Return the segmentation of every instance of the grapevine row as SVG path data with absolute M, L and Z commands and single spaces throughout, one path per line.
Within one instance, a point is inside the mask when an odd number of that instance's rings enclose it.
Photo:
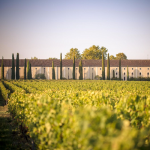
M 64 81 L 33 81 L 31 82 L 28 81 L 24 83 L 40 90 L 35 93 L 23 93 L 25 94 L 17 93 L 13 93 L 9 100 L 9 110 L 15 115 L 15 119 L 28 128 L 28 133 L 35 142 L 38 149 L 112 149 L 116 150 L 123 149 L 137 149 L 148 148 L 150 143 L 149 139 L 150 131 L 149 129 L 150 125 L 150 96 L 149 98 L 150 90 L 150 82 L 133 82 L 132 84 L 128 82 L 110 82 L 106 81 L 102 82 L 80 81 L 76 82 L 72 81 L 68 82 Z M 23 84 L 22 81 L 18 81 L 19 85 Z

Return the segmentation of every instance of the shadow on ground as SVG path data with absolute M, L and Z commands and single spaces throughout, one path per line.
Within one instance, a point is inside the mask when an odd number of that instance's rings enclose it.
M 22 135 L 19 130 L 17 124 L 14 123 L 13 120 L 10 115 L 8 111 L 8 106 L 3 104 L 5 104 L 5 102 L 0 94 L 0 150 L 31 150 L 31 145 L 28 143 L 27 142 Z

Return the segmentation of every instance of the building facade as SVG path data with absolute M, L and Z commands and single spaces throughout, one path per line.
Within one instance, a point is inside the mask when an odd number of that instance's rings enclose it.
M 135 78 L 142 77 L 150 77 L 150 60 L 121 60 L 121 76 L 122 80 L 127 80 L 127 65 L 128 67 L 129 75 L 129 79 L 131 77 Z M 46 79 L 52 79 L 52 61 L 54 62 L 55 72 L 55 79 L 58 80 L 60 79 L 60 60 L 58 59 L 50 60 L 38 59 L 36 60 L 32 59 L 28 61 L 32 64 L 31 65 L 32 78 L 35 78 L 36 74 L 45 74 Z M 95 75 L 96 76 L 102 77 L 102 60 L 82 60 L 83 79 L 95 79 Z M 68 79 L 72 79 L 73 77 L 73 60 L 67 60 L 63 59 L 62 62 L 62 77 Z M 11 75 L 12 61 L 11 59 L 4 59 L 4 78 L 9 80 L 11 79 Z M 113 69 L 115 73 L 115 77 L 119 78 L 119 60 L 110 60 L 110 80 L 113 76 Z M 25 60 L 20 58 L 19 63 L 19 74 L 20 78 L 24 78 L 24 66 Z M 75 63 L 75 78 L 79 80 L 79 61 L 81 60 L 76 60 Z M 105 79 L 107 79 L 107 60 L 105 60 Z M 0 59 L 0 79 L 1 77 L 1 65 L 2 59 Z

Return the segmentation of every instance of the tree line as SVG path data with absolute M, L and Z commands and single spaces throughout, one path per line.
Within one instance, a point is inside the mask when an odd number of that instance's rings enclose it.
M 12 66 L 11 79 L 15 79 L 15 75 L 16 75 L 16 79 L 19 79 L 20 78 L 19 73 L 19 53 L 17 53 L 16 62 L 16 73 L 15 71 L 14 54 L 12 54 Z M 27 73 L 26 72 L 26 60 L 25 58 L 24 65 L 24 79 L 32 79 L 31 64 L 30 64 L 28 59 L 27 63 Z M 105 65 L 106 51 L 102 52 L 102 79 L 105 80 Z M 108 52 L 107 59 L 107 80 L 110 80 L 110 59 L 109 54 Z M 82 64 L 82 60 L 80 60 L 79 65 L 79 80 L 83 80 L 83 73 Z M 2 57 L 1 70 L 1 79 L 4 79 L 4 66 L 3 59 Z M 60 79 L 62 79 L 62 52 L 60 55 Z M 55 79 L 55 74 L 54 61 L 52 61 L 52 79 Z M 73 79 L 75 79 L 75 54 L 73 57 Z M 121 80 L 121 59 L 119 59 L 119 80 Z M 127 68 L 127 78 L 129 78 L 128 67 Z M 114 72 L 113 70 L 113 78 L 115 78 Z M 27 76 L 25 75 L 27 74 Z
M 12 81 L 13 79 L 17 79 L 17 81 L 20 77 L 19 72 L 19 53 L 17 53 L 16 60 L 16 72 L 15 69 L 15 65 L 14 54 L 12 54 L 12 61 L 11 76 Z M 32 79 L 31 64 L 30 64 L 28 59 L 27 63 L 27 76 L 26 73 L 26 60 L 25 58 L 24 69 L 24 79 Z M 2 56 L 1 69 L 1 79 L 4 79 L 4 65 L 3 58 Z
M 75 56 L 75 59 L 93 59 L 97 60 L 98 59 L 102 59 L 102 54 L 104 54 L 104 58 L 107 59 L 107 54 L 108 50 L 107 48 L 103 46 L 101 47 L 93 45 L 93 46 L 90 47 L 85 49 L 82 53 L 81 55 L 80 52 L 77 48 L 71 48 L 69 52 L 67 53 L 66 54 L 64 59 L 73 59 Z M 122 59 L 127 59 L 127 56 L 123 53 L 119 53 L 117 54 L 115 55 L 117 56 L 110 55 L 110 60 L 117 59 L 117 60 Z M 31 59 L 39 59 L 36 57 L 31 57 Z M 58 59 L 54 57 L 55 58 L 50 58 L 52 57 L 48 58 L 49 59 Z
M 102 46 L 103 47 L 96 46 L 94 45 L 90 47 L 85 49 L 82 53 L 81 55 L 79 51 L 77 48 L 71 48 L 69 52 L 67 54 L 66 52 L 65 59 L 73 59 L 74 55 L 76 59 L 93 59 L 97 60 L 98 59 L 102 59 L 102 54 L 104 54 L 104 58 L 107 59 L 107 54 L 108 50 L 107 48 Z M 127 59 L 127 56 L 123 53 L 120 53 L 116 54 L 116 57 L 112 55 L 109 56 L 110 60 L 116 59 L 120 60 L 118 59 Z

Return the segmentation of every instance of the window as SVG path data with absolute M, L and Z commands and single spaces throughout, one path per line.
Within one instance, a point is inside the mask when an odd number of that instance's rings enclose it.
M 149 76 L 149 72 L 148 71 L 147 76 Z
M 125 76 L 125 73 L 124 74 Z
M 148 70 L 150 69 L 148 68 L 147 68 Z
M 116 69 L 117 71 L 117 68 Z
M 133 71 L 133 68 L 132 69 Z
M 139 74 L 141 77 L 141 72 Z
M 101 71 L 101 68 L 100 69 Z
M 124 79 L 125 81 L 125 76 Z
M 83 69 L 86 70 L 86 68 Z
M 141 68 L 140 69 L 141 71 Z
M 37 75 L 37 68 L 35 68 L 36 72 Z
M 116 75 L 117 77 L 117 72 Z
M 132 75 L 133 77 L 133 73 L 132 71 Z
M 125 71 L 125 68 L 124 69 Z

